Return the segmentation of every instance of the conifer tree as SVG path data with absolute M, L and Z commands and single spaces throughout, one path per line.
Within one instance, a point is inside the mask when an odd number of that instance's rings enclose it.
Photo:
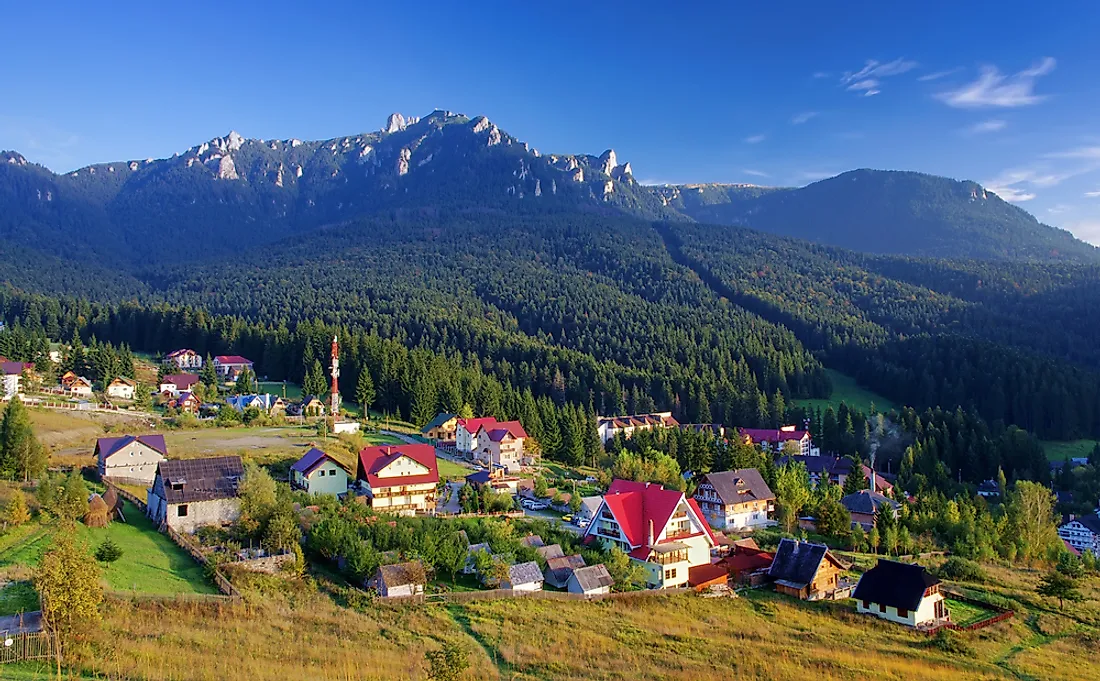
M 375 390 L 374 383 L 368 368 L 364 366 L 360 370 L 357 381 L 355 395 L 356 402 L 360 404 L 364 417 L 375 400 Z

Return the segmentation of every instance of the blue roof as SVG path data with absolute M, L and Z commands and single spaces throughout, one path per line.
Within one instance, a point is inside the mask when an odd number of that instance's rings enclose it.
M 490 480 L 490 473 L 486 470 L 481 470 L 466 476 L 466 481 L 472 484 L 488 484 Z

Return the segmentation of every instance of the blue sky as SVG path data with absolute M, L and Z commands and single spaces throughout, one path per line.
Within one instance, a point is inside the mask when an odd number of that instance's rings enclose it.
M 10 3 L 5 9 L 5 64 L 0 69 L 0 144 L 60 172 L 95 162 L 167 156 L 233 129 L 256 138 L 326 138 L 378 129 L 391 111 L 421 116 L 436 108 L 483 115 L 544 152 L 594 153 L 613 147 L 640 180 L 652 182 L 742 182 L 797 186 L 856 167 L 911 169 L 981 182 L 1046 221 L 1100 244 L 1100 19 L 1100 3 L 946 2 L 901 3 L 863 2 L 706 3 L 492 2 L 128 3 Z

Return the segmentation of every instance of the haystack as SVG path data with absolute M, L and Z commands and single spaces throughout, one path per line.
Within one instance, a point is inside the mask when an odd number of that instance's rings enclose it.
M 108 517 L 112 521 L 121 519 L 124 523 L 126 520 L 123 513 L 123 501 L 117 492 L 116 488 L 112 486 L 108 486 L 107 490 L 103 496 L 103 500 L 106 504 L 109 510 Z
M 93 494 L 89 500 L 88 509 L 83 519 L 85 524 L 89 527 L 106 527 L 110 521 L 110 509 L 108 505 L 99 494 Z

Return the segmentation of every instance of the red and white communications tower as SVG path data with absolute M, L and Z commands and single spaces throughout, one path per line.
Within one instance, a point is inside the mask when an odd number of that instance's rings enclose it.
M 334 419 L 339 416 L 341 401 L 338 388 L 338 378 L 340 374 L 339 367 L 339 356 L 338 337 L 334 335 L 331 348 L 331 370 L 330 368 L 331 380 L 330 411 Z

